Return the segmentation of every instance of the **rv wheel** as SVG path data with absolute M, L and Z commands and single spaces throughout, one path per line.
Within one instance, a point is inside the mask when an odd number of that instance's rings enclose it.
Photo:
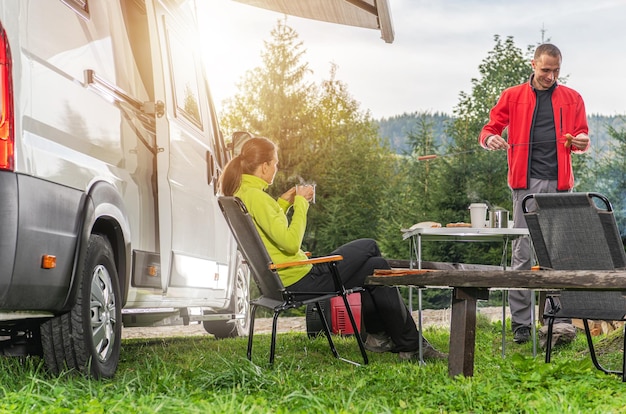
M 249 276 L 250 272 L 248 266 L 244 262 L 240 252 L 236 252 L 238 256 L 235 286 L 231 300 L 231 312 L 236 315 L 243 315 L 243 318 L 229 320 L 207 321 L 203 322 L 204 329 L 209 333 L 214 335 L 218 339 L 243 336 L 247 335 L 249 324 Z
M 49 371 L 56 375 L 65 369 L 73 369 L 96 378 L 111 378 L 115 373 L 119 361 L 121 338 L 121 305 L 117 273 L 113 260 L 113 251 L 107 239 L 100 235 L 95 234 L 90 237 L 85 260 L 79 274 L 80 278 L 75 303 L 70 312 L 51 319 L 41 325 L 42 342 L 45 364 Z

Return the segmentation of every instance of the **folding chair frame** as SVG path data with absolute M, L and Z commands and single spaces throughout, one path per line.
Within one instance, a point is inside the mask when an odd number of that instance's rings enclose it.
M 253 277 L 261 293 L 260 297 L 250 301 L 250 321 L 247 354 L 247 359 L 252 360 L 252 354 L 254 327 L 256 312 L 260 306 L 273 311 L 272 329 L 269 362 L 273 364 L 275 357 L 278 318 L 283 311 L 304 306 L 314 302 L 320 311 L 320 303 L 333 297 L 341 296 L 343 300 L 358 345 L 365 364 L 368 364 L 368 357 L 352 311 L 348 299 L 349 294 L 364 291 L 362 287 L 347 289 L 343 286 L 336 263 L 344 259 L 341 255 L 336 255 L 278 264 L 273 263 L 243 202 L 236 197 L 223 197 L 218 197 L 218 203 L 237 242 L 240 250 L 250 269 Z M 336 290 L 332 292 L 297 292 L 286 289 L 283 285 L 278 273 L 279 269 L 308 264 L 319 266 L 328 266 L 334 281 Z M 341 360 L 359 366 L 359 363 L 340 357 L 333 340 L 329 326 L 323 312 L 319 311 L 320 317 L 333 356 Z
M 626 382 L 626 355 L 622 359 L 622 370 L 620 371 L 610 370 L 601 365 L 597 357 L 588 321 L 588 319 L 582 319 L 586 337 L 590 353 L 590 357 L 595 367 L 606 374 L 612 374 L 620 376 L 623 382 Z M 559 306 L 551 296 L 547 298 L 551 303 L 551 308 L 557 311 L 544 314 L 548 320 L 548 324 L 545 363 L 551 363 L 552 341 L 553 328 L 556 317 L 561 317 L 558 313 Z M 626 333 L 622 326 L 623 342 L 622 350 L 626 350 Z
M 597 193 L 559 193 L 555 194 L 532 194 L 525 197 L 522 203 L 522 209 L 525 215 L 540 267 L 558 270 L 611 270 L 624 267 L 626 263 L 626 255 L 613 214 L 612 206 L 606 197 Z M 595 208 L 602 227 L 607 248 L 601 251 L 602 258 L 595 263 L 586 257 L 573 257 L 560 256 L 563 252 L 551 251 L 551 247 L 546 242 L 538 217 L 543 213 L 539 200 L 551 198 L 554 208 L 563 208 L 571 204 L 582 209 Z M 610 307 L 598 307 L 593 310 L 585 309 L 564 309 L 551 297 L 547 297 L 551 304 L 551 310 L 542 314 L 548 321 L 545 362 L 549 363 L 551 359 L 553 329 L 556 318 L 577 318 L 582 319 L 592 362 L 596 368 L 608 374 L 614 374 L 620 376 L 623 382 L 626 382 L 626 351 L 622 359 L 622 371 L 616 371 L 607 369 L 600 364 L 595 351 L 588 320 L 593 319 L 624 321 L 626 312 L 626 301 L 615 309 Z M 537 210 L 530 212 L 526 203 L 533 198 L 539 206 Z M 570 227 L 574 226 L 580 219 L 567 223 Z M 619 292 L 606 292 L 607 295 L 619 295 Z M 626 350 L 626 334 L 624 336 L 624 350 Z M 544 205 L 544 215 L 546 210 Z

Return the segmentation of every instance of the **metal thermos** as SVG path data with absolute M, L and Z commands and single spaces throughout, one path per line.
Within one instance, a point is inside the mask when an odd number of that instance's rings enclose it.
M 508 228 L 509 222 L 509 211 L 498 207 L 495 207 L 489 211 L 489 219 L 490 227 L 495 228 Z

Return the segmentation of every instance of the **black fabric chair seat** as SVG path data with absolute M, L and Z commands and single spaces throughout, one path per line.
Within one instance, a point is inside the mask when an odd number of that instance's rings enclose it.
M 564 301 L 567 306 L 561 308 L 558 312 L 558 317 L 563 318 L 583 318 L 579 315 L 584 315 L 586 319 L 593 320 L 602 320 L 615 321 L 624 320 L 626 316 L 626 308 L 622 308 L 625 304 L 625 300 L 622 292 L 608 292 L 588 291 L 580 292 L 562 291 L 559 295 L 562 304 Z

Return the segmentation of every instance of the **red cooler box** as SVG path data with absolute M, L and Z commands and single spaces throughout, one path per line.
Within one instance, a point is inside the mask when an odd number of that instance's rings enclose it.
M 322 309 L 329 324 L 332 333 L 346 335 L 354 334 L 342 297 L 335 297 L 321 304 Z M 319 311 L 314 304 L 308 304 L 306 314 L 306 326 L 309 337 L 314 337 L 323 331 L 323 327 L 320 318 Z M 348 295 L 348 299 L 359 333 L 361 326 L 361 297 L 359 292 Z
M 333 334 L 338 334 L 345 335 L 354 334 L 354 331 L 342 297 L 334 297 L 330 299 L 331 317 L 331 326 Z M 361 297 L 360 293 L 353 293 L 348 296 L 348 301 L 354 317 L 358 331 L 360 332 L 361 318 Z

